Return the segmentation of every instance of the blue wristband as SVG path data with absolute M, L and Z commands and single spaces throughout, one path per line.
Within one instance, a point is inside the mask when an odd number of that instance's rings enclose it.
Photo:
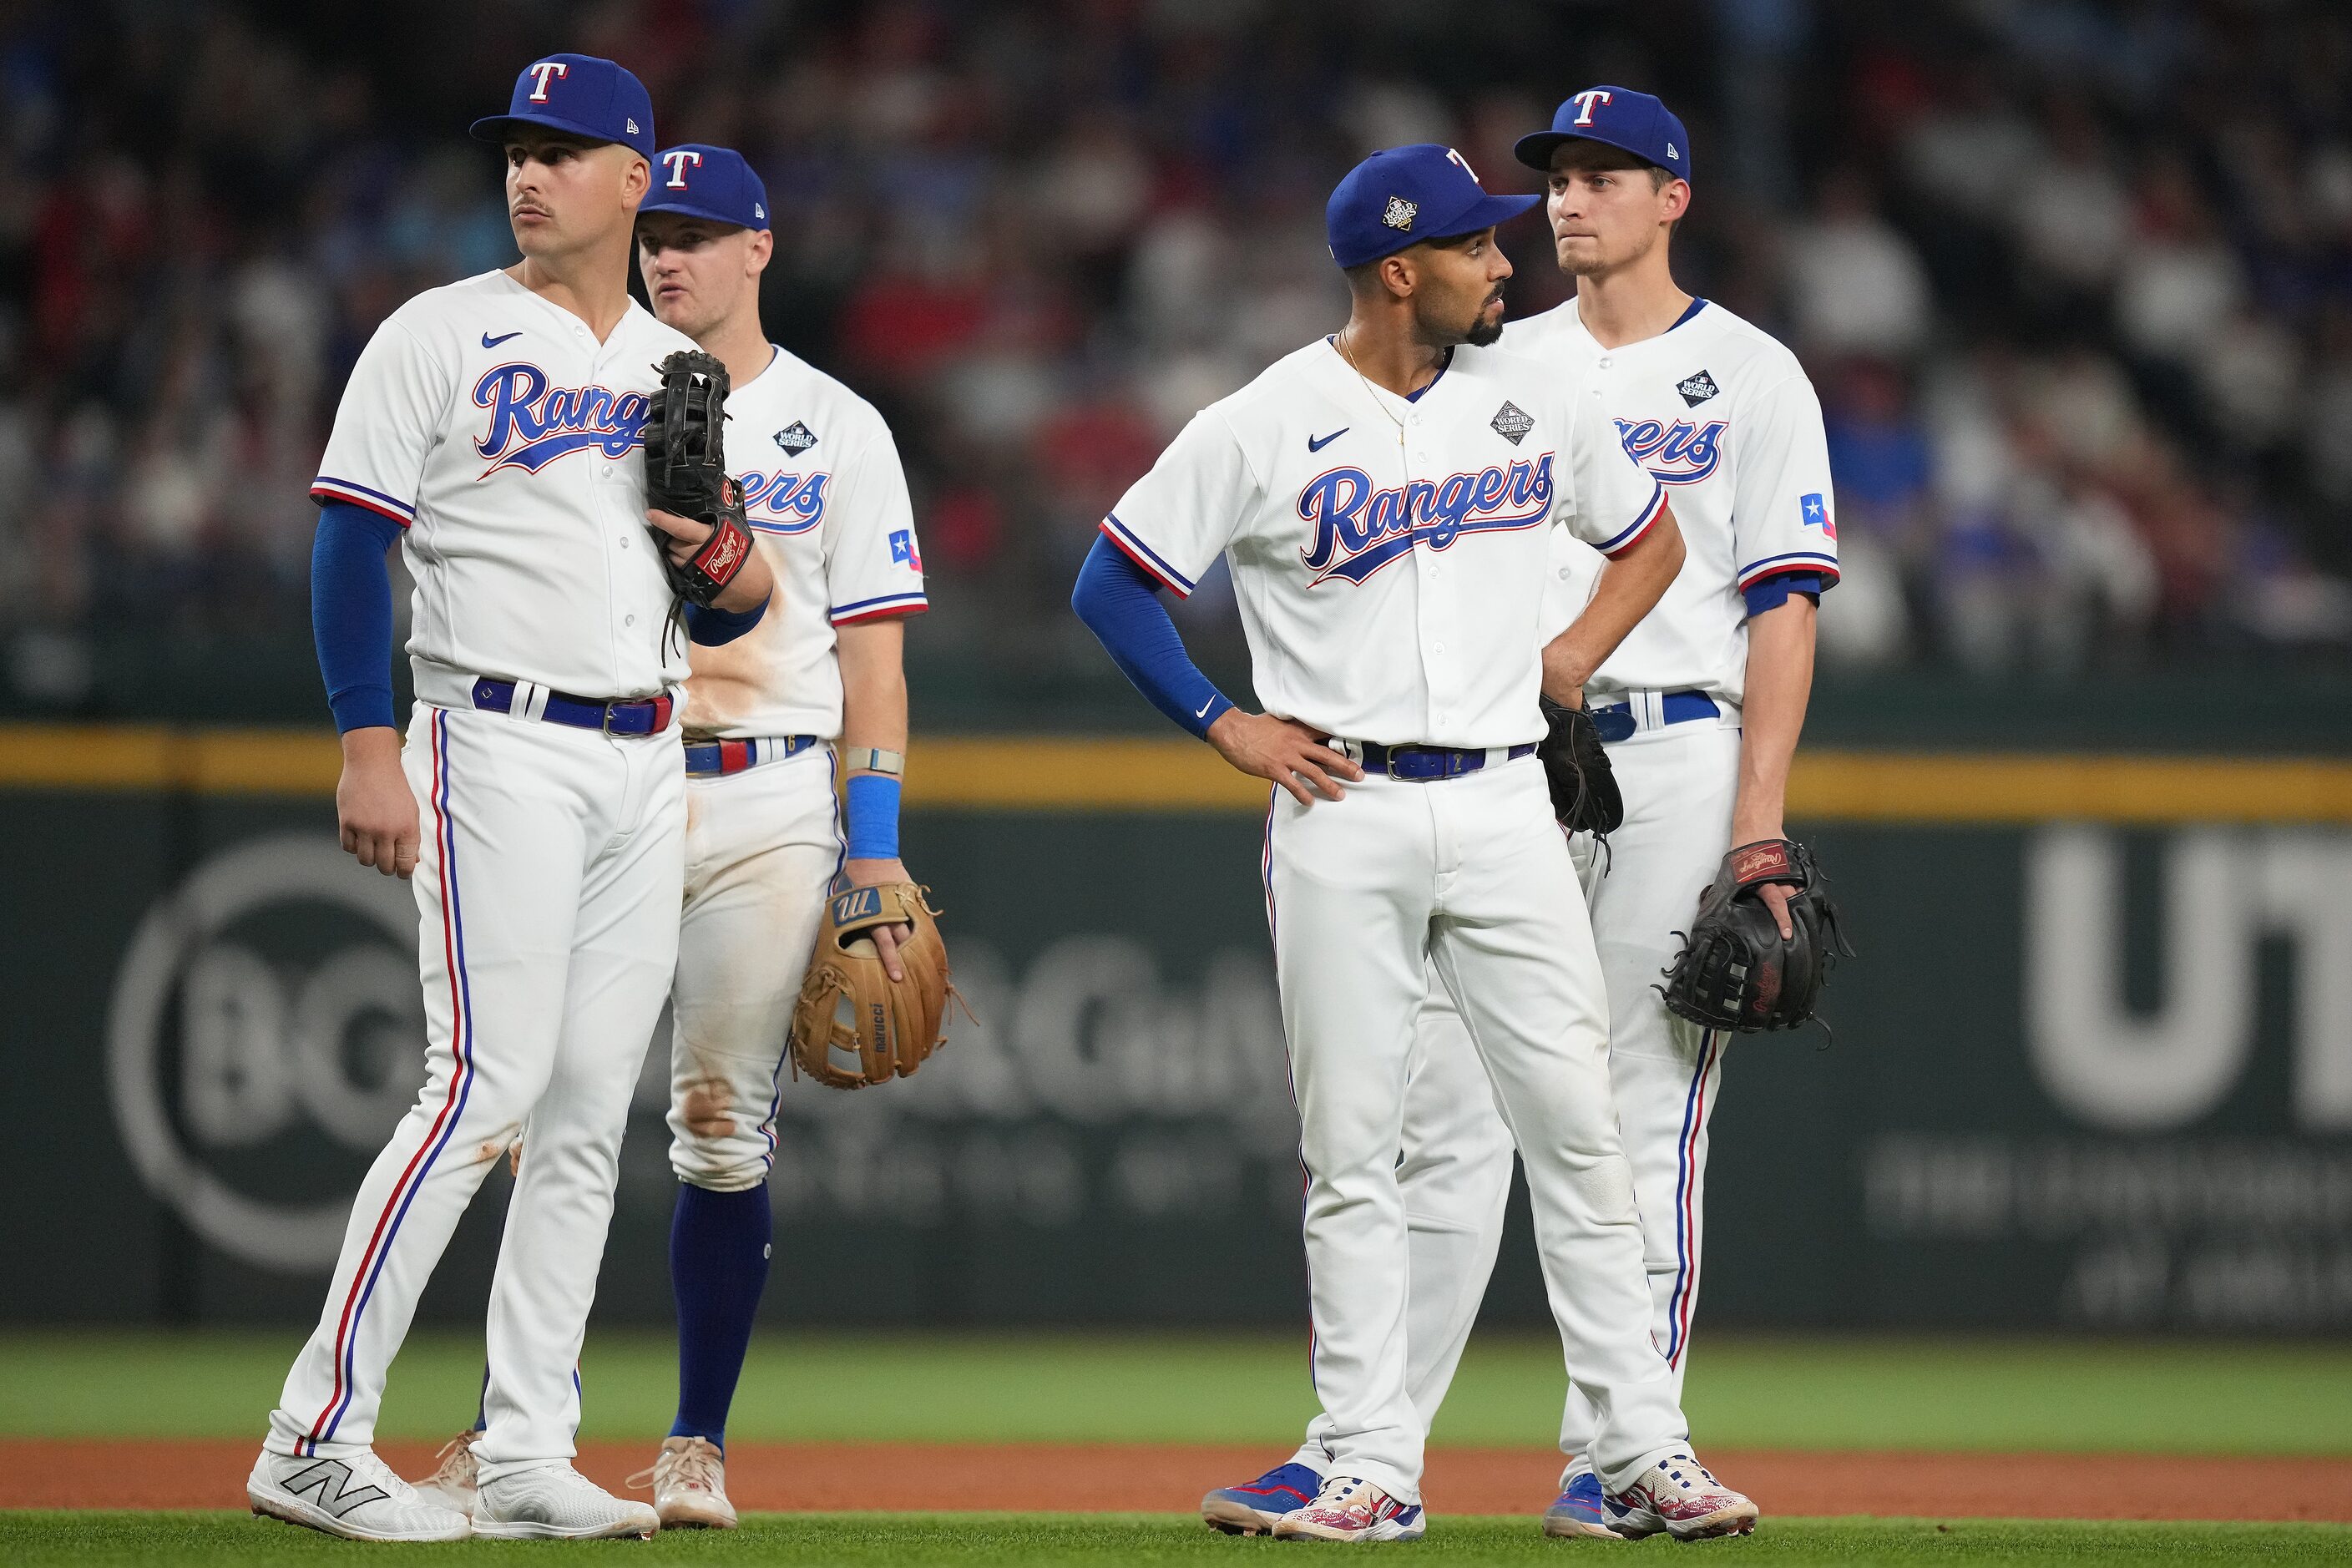
M 846 855 L 849 859 L 894 859 L 899 857 L 899 816 L 901 780 L 881 773 L 859 773 L 847 779 L 845 789 L 847 843 Z

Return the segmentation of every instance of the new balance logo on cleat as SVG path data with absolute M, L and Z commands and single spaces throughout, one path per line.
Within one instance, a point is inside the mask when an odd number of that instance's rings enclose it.
M 1688 406 L 1694 407 L 1718 395 L 1720 390 L 1708 373 L 1704 369 L 1676 384 L 1676 389 Z
M 297 1497 L 314 1492 L 313 1505 L 340 1520 L 367 1502 L 387 1500 L 389 1493 L 370 1483 L 353 1489 L 352 1467 L 342 1461 L 320 1459 L 280 1482 L 284 1490 Z

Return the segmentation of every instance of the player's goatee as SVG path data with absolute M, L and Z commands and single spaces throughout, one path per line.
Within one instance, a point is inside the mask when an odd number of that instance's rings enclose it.
M 1504 319 L 1498 315 L 1490 320 L 1482 316 L 1469 330 L 1465 340 L 1470 346 L 1483 347 L 1490 346 L 1498 342 L 1503 333 Z

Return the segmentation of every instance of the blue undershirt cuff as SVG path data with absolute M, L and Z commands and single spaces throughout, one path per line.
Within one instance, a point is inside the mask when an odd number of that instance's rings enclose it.
M 1823 589 L 1823 578 L 1820 573 L 1811 571 L 1790 571 L 1773 574 L 1752 584 L 1743 591 L 1748 617 L 1752 618 L 1784 604 L 1792 594 L 1803 594 L 1818 605 Z
M 688 603 L 684 606 L 688 639 L 698 646 L 713 647 L 723 646 L 750 631 L 764 617 L 770 601 L 765 599 L 749 611 L 736 612 Z

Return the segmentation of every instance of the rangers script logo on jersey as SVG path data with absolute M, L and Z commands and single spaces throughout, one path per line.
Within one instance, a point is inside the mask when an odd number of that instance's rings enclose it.
M 494 367 L 482 375 L 472 391 L 473 404 L 491 410 L 488 432 L 473 443 L 478 455 L 492 460 L 481 478 L 510 466 L 534 474 L 552 461 L 578 450 L 598 447 L 608 458 L 621 458 L 639 446 L 649 406 L 646 395 L 636 392 L 619 393 L 597 384 L 573 388 L 551 387 L 549 376 L 535 364 L 517 361 Z
M 1308 482 L 1296 504 L 1299 518 L 1316 526 L 1312 542 L 1299 552 L 1317 585 L 1335 576 L 1357 584 L 1421 544 L 1442 552 L 1465 532 L 1529 528 L 1548 517 L 1553 492 L 1553 452 L 1545 452 L 1533 459 L 1451 475 L 1442 481 L 1413 480 L 1399 488 L 1377 489 L 1365 470 L 1351 467 L 1332 469 Z
M 1721 437 L 1729 422 L 1717 419 L 1702 426 L 1685 419 L 1667 424 L 1655 420 L 1633 421 L 1620 418 L 1615 421 L 1627 454 L 1664 483 L 1685 484 L 1705 479 L 1714 472 L 1721 458 Z
M 808 474 L 746 469 L 740 476 L 751 527 L 772 533 L 797 534 L 817 526 L 823 519 L 831 475 L 827 472 Z

